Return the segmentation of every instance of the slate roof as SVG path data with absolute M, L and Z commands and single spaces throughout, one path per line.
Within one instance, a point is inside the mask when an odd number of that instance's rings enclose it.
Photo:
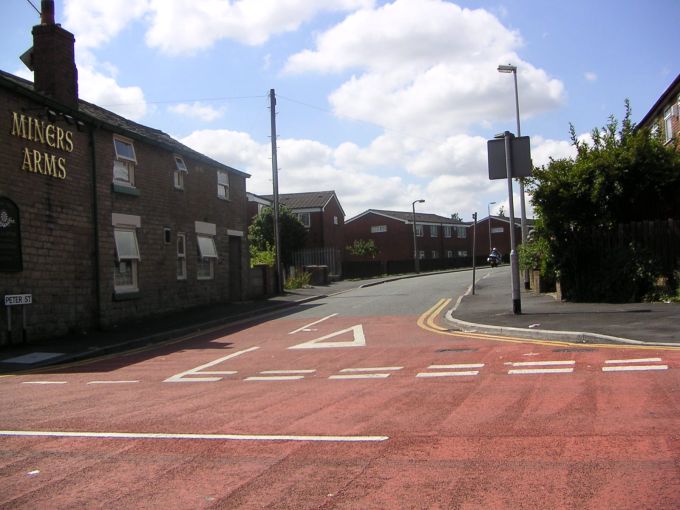
M 413 215 L 412 212 L 382 210 L 370 209 L 346 221 L 346 223 L 349 223 L 368 214 L 375 214 L 388 217 L 402 221 L 405 223 L 412 223 L 413 219 Z M 461 222 L 442 216 L 436 214 L 416 212 L 415 216 L 417 223 L 426 223 L 465 226 L 469 225 L 469 222 Z
M 251 175 L 214 160 L 194 150 L 174 139 L 162 131 L 137 123 L 79 98 L 78 103 L 79 107 L 77 112 L 67 111 L 75 117 L 84 121 L 88 121 L 117 133 L 164 148 L 175 153 L 209 165 L 222 168 L 246 177 Z M 31 97 L 35 100 L 48 104 L 54 103 L 55 107 L 60 110 L 68 110 L 55 102 L 50 98 L 34 91 L 32 82 L 0 70 L 0 85 Z
M 320 208 L 322 210 L 335 195 L 335 191 L 319 191 L 317 192 L 308 192 L 284 194 L 279 194 L 279 203 L 292 210 L 297 209 Z M 273 202 L 273 195 L 262 195 L 260 197 Z

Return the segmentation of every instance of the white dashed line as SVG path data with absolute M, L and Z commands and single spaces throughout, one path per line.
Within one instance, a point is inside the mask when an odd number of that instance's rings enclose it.
M 232 375 L 238 373 L 234 371 L 217 371 L 219 372 L 202 371 L 206 368 L 209 368 L 225 361 L 260 348 L 256 346 L 244 350 L 233 353 L 213 361 L 167 378 L 164 382 L 213 382 L 221 380 L 223 375 Z M 186 377 L 189 376 L 195 376 L 197 375 L 211 375 L 211 377 Z
M 640 371 L 663 370 L 667 370 L 669 366 L 665 365 L 631 365 L 629 366 L 618 366 L 602 367 L 602 372 L 612 372 L 635 371 Z
M 574 369 L 572 368 L 552 368 L 554 369 L 546 368 L 536 368 L 532 369 L 512 369 L 508 371 L 508 375 L 518 375 L 541 374 L 547 374 L 568 373 L 572 373 Z
M 470 376 L 475 376 L 479 374 L 479 371 L 465 371 L 443 372 L 423 372 L 416 375 L 417 378 L 424 378 L 447 377 Z
M 514 367 L 531 366 L 554 366 L 571 365 L 575 365 L 575 360 L 563 360 L 561 361 L 545 361 L 523 362 L 512 362 L 508 364 Z
M 90 381 L 87 383 L 88 385 L 105 384 L 132 384 L 141 382 L 138 380 L 96 380 L 94 381 Z
M 341 373 L 358 372 L 370 372 L 393 371 L 398 371 L 404 368 L 400 366 L 396 366 L 394 367 L 374 367 L 352 368 L 347 368 L 339 370 Z
M 304 369 L 300 370 L 274 370 L 262 371 L 258 373 L 265 375 L 275 375 L 298 374 L 311 374 L 316 372 L 316 369 Z
M 311 323 L 301 327 L 295 330 L 288 333 L 290 335 L 303 331 L 311 331 L 309 328 L 326 320 L 333 317 L 338 315 L 338 313 L 335 313 L 330 315 Z
M 605 360 L 605 364 L 616 364 L 637 363 L 645 363 L 660 362 L 663 360 L 660 358 L 642 358 L 640 359 L 633 359 L 611 360 Z
M 37 385 L 60 385 L 67 384 L 67 381 L 24 381 L 26 382 L 22 382 L 22 384 Z
M 304 375 L 281 375 L 277 376 L 253 376 L 245 378 L 245 381 L 284 381 L 299 380 L 304 379 Z
M 437 369 L 441 369 L 445 370 L 449 369 L 454 370 L 458 369 L 477 368 L 482 368 L 486 365 L 482 363 L 473 363 L 469 364 L 462 364 L 440 365 L 431 365 L 427 368 L 433 370 Z
M 342 379 L 384 379 L 389 377 L 391 375 L 388 373 L 368 373 L 366 374 L 349 374 L 335 375 L 329 376 L 329 379 L 341 380 Z

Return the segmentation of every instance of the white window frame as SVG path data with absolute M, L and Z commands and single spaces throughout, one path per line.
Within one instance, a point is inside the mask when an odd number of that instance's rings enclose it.
M 173 173 L 174 181 L 174 188 L 180 190 L 184 190 L 184 177 L 186 173 L 188 176 L 188 170 L 184 161 L 182 157 L 175 155 L 174 157 L 175 165 L 175 169 Z
M 424 260 L 425 258 L 425 251 L 423 250 L 419 250 L 419 254 L 418 256 L 419 260 Z
M 217 258 L 217 252 L 214 239 L 214 236 L 202 234 L 198 233 L 196 238 L 197 246 L 197 280 L 210 280 L 214 279 L 214 263 Z
M 439 237 L 439 232 L 438 225 L 430 225 L 430 236 L 431 238 L 435 238 Z
M 114 226 L 114 243 L 116 255 L 115 257 L 113 279 L 115 293 L 137 292 L 139 290 L 138 283 L 138 264 L 141 259 L 135 226 L 124 226 Z M 127 272 L 127 265 L 130 265 L 131 278 L 129 283 L 117 283 L 117 277 Z M 123 234 L 133 234 L 127 241 L 132 241 L 131 246 L 124 246 Z M 124 247 L 129 251 L 122 253 Z
M 177 252 L 177 270 L 176 274 L 177 280 L 187 280 L 187 271 L 186 248 L 186 233 L 178 233 L 177 236 L 176 248 Z
M 468 254 L 467 250 L 458 250 L 457 255 L 460 257 L 467 257 L 468 255 Z
M 673 105 L 669 105 L 664 111 L 664 139 L 666 143 L 671 141 L 673 137 L 672 125 L 673 111 L 674 110 Z
M 296 213 L 298 220 L 302 223 L 305 228 L 309 229 L 311 226 L 311 213 L 309 212 L 302 212 L 300 213 Z
M 226 200 L 230 200 L 230 193 L 229 172 L 217 170 L 217 195 L 219 199 Z
M 423 237 L 423 225 L 416 224 L 415 226 L 416 232 L 416 236 L 419 237 Z
M 115 157 L 113 165 L 113 183 L 131 187 L 135 187 L 135 171 L 137 162 L 135 149 L 132 140 L 114 135 L 113 141 Z M 129 146 L 131 154 L 125 154 L 119 151 L 119 144 L 122 146 Z M 124 178 L 120 173 L 122 171 L 127 174 Z
M 460 239 L 466 239 L 467 237 L 467 227 L 457 226 L 455 227 L 456 231 L 456 237 Z
M 432 259 L 438 259 L 439 257 L 439 252 L 436 250 L 432 250 L 431 255 L 432 255 Z
M 451 238 L 452 236 L 452 226 L 448 225 L 445 225 L 444 228 L 444 237 L 447 238 Z
M 370 228 L 371 233 L 382 233 L 387 232 L 387 225 L 374 225 L 376 226 L 371 226 L 371 230 Z
M 337 216 L 335 216 L 333 217 L 334 223 L 334 225 L 339 225 L 339 220 Z
M 447 250 L 447 257 L 448 259 L 452 259 L 453 257 L 453 251 L 451 250 Z

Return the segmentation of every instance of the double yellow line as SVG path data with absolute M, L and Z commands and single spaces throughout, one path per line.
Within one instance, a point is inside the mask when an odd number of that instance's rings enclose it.
M 417 321 L 417 325 L 424 330 L 434 333 L 447 336 L 459 338 L 490 340 L 508 343 L 528 343 L 536 345 L 550 346 L 587 347 L 613 349 L 654 350 L 669 351 L 676 351 L 680 350 L 680 346 L 635 345 L 625 344 L 604 344 L 578 343 L 565 341 L 549 340 L 540 340 L 509 336 L 469 332 L 453 331 L 437 324 L 436 320 L 447 307 L 451 303 L 452 299 L 441 299 L 433 306 L 419 317 Z

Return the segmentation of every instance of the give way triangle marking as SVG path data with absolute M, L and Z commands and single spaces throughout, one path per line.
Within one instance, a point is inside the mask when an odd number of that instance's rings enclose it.
M 365 346 L 366 342 L 362 325 L 360 324 L 335 332 L 313 340 L 289 347 L 289 349 L 300 349 L 323 348 L 333 348 L 356 347 Z M 342 335 L 349 332 L 353 332 L 353 340 L 335 341 L 326 341 L 332 338 Z

